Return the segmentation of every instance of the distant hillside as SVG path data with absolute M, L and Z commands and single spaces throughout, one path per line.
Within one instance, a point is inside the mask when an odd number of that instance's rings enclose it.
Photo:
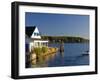
M 85 43 L 90 41 L 87 39 L 85 39 L 81 37 L 77 37 L 65 36 L 41 36 L 43 40 L 49 40 L 50 43 L 58 43 L 62 42 L 67 43 Z

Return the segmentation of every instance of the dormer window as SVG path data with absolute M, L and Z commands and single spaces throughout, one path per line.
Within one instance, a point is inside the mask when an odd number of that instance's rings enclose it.
M 37 33 L 34 33 L 34 36 L 37 36 Z
M 41 34 L 37 33 L 37 37 L 38 36 Z
M 34 33 L 34 36 L 40 36 L 40 34 L 38 33 Z

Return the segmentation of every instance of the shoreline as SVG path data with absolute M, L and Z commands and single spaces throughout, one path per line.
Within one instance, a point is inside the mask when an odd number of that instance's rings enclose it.
M 28 59 L 29 57 L 28 63 L 30 63 L 35 64 L 36 60 L 44 56 L 51 55 L 51 54 L 55 54 L 59 49 L 55 47 L 48 47 L 48 49 L 46 53 L 42 53 L 39 55 L 38 55 L 35 53 L 28 55 Z

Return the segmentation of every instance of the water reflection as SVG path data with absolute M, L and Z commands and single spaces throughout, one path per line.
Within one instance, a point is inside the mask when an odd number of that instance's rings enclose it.
M 84 65 L 84 62 L 84 61 L 88 61 L 87 60 L 83 60 L 81 59 L 86 59 L 90 57 L 84 56 L 68 56 L 65 60 L 65 57 L 64 52 L 58 52 L 56 53 L 44 56 L 42 56 L 42 55 L 37 58 L 39 59 L 35 59 L 31 62 L 29 63 L 31 64 L 28 64 L 27 68 L 33 68 L 37 67 L 35 68 L 42 67 L 47 67 L 56 66 L 54 67 L 59 66 L 69 66 L 74 65 L 72 66 L 77 65 Z M 85 64 L 88 64 L 90 62 L 86 62 Z M 60 60 L 59 58 L 60 56 Z
M 55 53 L 46 55 L 45 56 L 41 55 L 37 58 L 30 62 L 26 64 L 27 66 L 27 68 L 31 68 L 46 67 L 50 67 L 65 66 L 69 66 L 84 65 L 89 65 L 89 54 L 87 54 L 83 55 L 83 51 L 84 52 L 90 48 L 88 46 L 90 45 L 84 44 L 64 44 L 64 52 L 61 52 L 59 51 Z M 57 46 L 56 44 L 55 46 Z
M 35 67 L 47 67 L 48 65 L 48 61 L 50 61 L 51 59 L 51 61 L 55 58 L 57 53 L 53 53 L 53 54 L 46 55 L 44 56 L 40 55 L 37 59 L 35 59 L 28 63 L 30 64 L 27 64 L 27 68 L 32 67 L 32 68 Z
M 64 52 L 60 52 L 60 57 L 63 58 L 64 58 Z

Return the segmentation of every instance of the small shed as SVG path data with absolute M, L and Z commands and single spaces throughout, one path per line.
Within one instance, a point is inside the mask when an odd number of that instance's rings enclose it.
M 26 26 L 25 31 L 26 36 L 25 39 L 26 37 L 25 42 L 26 46 L 25 44 L 26 48 L 26 52 L 29 52 L 27 51 L 31 52 L 32 49 L 36 47 L 41 47 L 46 46 L 47 48 L 48 44 L 48 40 L 43 40 L 42 41 L 41 36 L 37 27 L 35 26 Z

